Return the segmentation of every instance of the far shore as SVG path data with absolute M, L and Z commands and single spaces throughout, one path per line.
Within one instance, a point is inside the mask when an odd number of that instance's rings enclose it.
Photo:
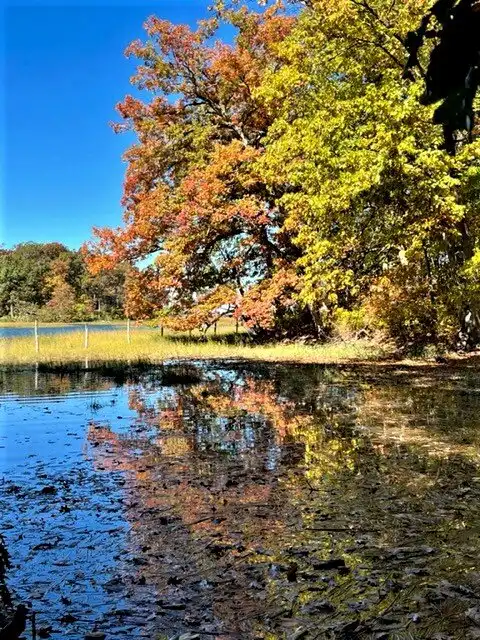
M 83 326 L 84 324 L 93 325 L 125 325 L 127 320 L 101 320 L 68 322 L 38 322 L 38 327 L 41 328 L 69 326 Z M 33 328 L 35 325 L 35 321 L 5 320 L 0 319 L 0 328 Z

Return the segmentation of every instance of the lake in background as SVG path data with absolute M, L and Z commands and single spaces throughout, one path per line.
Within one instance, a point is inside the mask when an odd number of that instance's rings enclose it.
M 83 331 L 85 323 L 76 323 L 74 324 L 43 326 L 39 326 L 38 331 L 39 335 L 45 335 L 69 333 Z M 34 336 L 34 326 L 2 327 L 0 323 L 0 338 L 10 338 L 30 336 Z M 126 324 L 97 324 L 87 323 L 89 332 L 114 331 L 121 330 L 126 331 Z M 139 327 L 132 325 L 132 328 L 138 329 Z

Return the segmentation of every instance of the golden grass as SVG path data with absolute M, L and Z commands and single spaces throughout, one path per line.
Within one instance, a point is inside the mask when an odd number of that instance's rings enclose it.
M 308 363 L 336 363 L 376 359 L 385 355 L 384 350 L 377 345 L 364 341 L 330 343 L 316 346 L 306 346 L 298 344 L 270 344 L 260 345 L 231 343 L 236 337 L 230 333 L 220 334 L 203 342 L 195 338 L 189 340 L 187 336 L 160 335 L 159 331 L 139 330 L 131 329 L 131 344 L 127 343 L 126 333 L 122 331 L 102 332 L 90 332 L 88 349 L 84 347 L 84 331 L 39 336 L 39 354 L 36 353 L 33 335 L 28 337 L 0 338 L 0 365 L 7 366 L 31 365 L 36 363 L 57 365 L 79 363 L 85 363 L 86 358 L 91 364 L 114 363 L 158 363 L 171 359 L 233 359 L 295 362 Z

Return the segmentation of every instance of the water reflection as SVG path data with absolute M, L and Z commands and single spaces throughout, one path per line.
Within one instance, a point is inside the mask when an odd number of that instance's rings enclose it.
M 87 434 L 85 444 L 73 455 L 59 439 L 34 464 L 43 466 L 48 458 L 78 486 L 61 500 L 81 525 L 74 537 L 64 522 L 62 545 L 79 545 L 92 527 L 92 514 L 118 533 L 90 547 L 89 561 L 73 553 L 73 569 L 97 573 L 94 607 L 88 606 L 93 586 L 85 584 L 72 595 L 70 577 L 56 590 L 57 601 L 33 597 L 29 585 L 35 581 L 30 566 L 21 564 L 12 576 L 12 585 L 21 597 L 58 622 L 53 637 L 81 637 L 79 630 L 95 623 L 112 637 L 151 637 L 189 631 L 216 638 L 403 638 L 464 637 L 467 630 L 475 628 L 475 609 L 480 598 L 479 536 L 480 531 L 479 396 L 476 376 L 419 371 L 359 372 L 265 365 L 223 366 L 211 364 L 170 367 L 125 375 L 40 375 L 36 390 L 27 374 L 4 374 L 5 395 L 2 403 L 9 425 L 3 441 L 18 444 L 25 436 L 21 423 L 30 408 L 50 397 L 57 403 L 47 419 L 37 424 L 40 437 L 46 437 L 59 416 Z M 21 533 L 8 510 L 18 508 L 18 496 L 7 481 L 0 489 L 3 524 L 12 557 L 24 558 L 39 541 L 39 532 Z M 7 459 L 5 468 L 23 496 L 20 508 L 27 518 L 43 513 L 58 525 L 56 506 L 38 499 L 38 473 L 13 472 Z M 43 559 L 43 578 L 71 574 Z M 80 454 L 88 479 L 74 480 Z M 62 596 L 72 603 L 66 609 L 77 620 L 66 626 Z

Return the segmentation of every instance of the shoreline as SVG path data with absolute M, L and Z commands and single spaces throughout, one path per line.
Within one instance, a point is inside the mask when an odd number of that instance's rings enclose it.
M 78 331 L 73 331 L 41 334 L 36 342 L 32 336 L 0 337 L 0 370 L 37 369 L 63 371 L 76 371 L 131 368 L 141 368 L 161 366 L 167 362 L 206 361 L 248 363 L 262 362 L 295 365 L 310 365 L 385 369 L 404 368 L 440 369 L 445 368 L 480 369 L 480 351 L 463 354 L 449 353 L 440 357 L 433 352 L 416 357 L 410 356 L 398 357 L 395 346 L 391 343 L 365 339 L 337 340 L 319 344 L 305 344 L 301 342 L 276 342 L 256 344 L 247 341 L 245 334 L 234 334 L 229 327 L 204 339 L 183 333 L 161 335 L 159 331 L 144 331 L 133 328 L 131 332 L 122 332 L 117 329 L 102 331 L 93 331 L 87 335 L 80 326 Z

